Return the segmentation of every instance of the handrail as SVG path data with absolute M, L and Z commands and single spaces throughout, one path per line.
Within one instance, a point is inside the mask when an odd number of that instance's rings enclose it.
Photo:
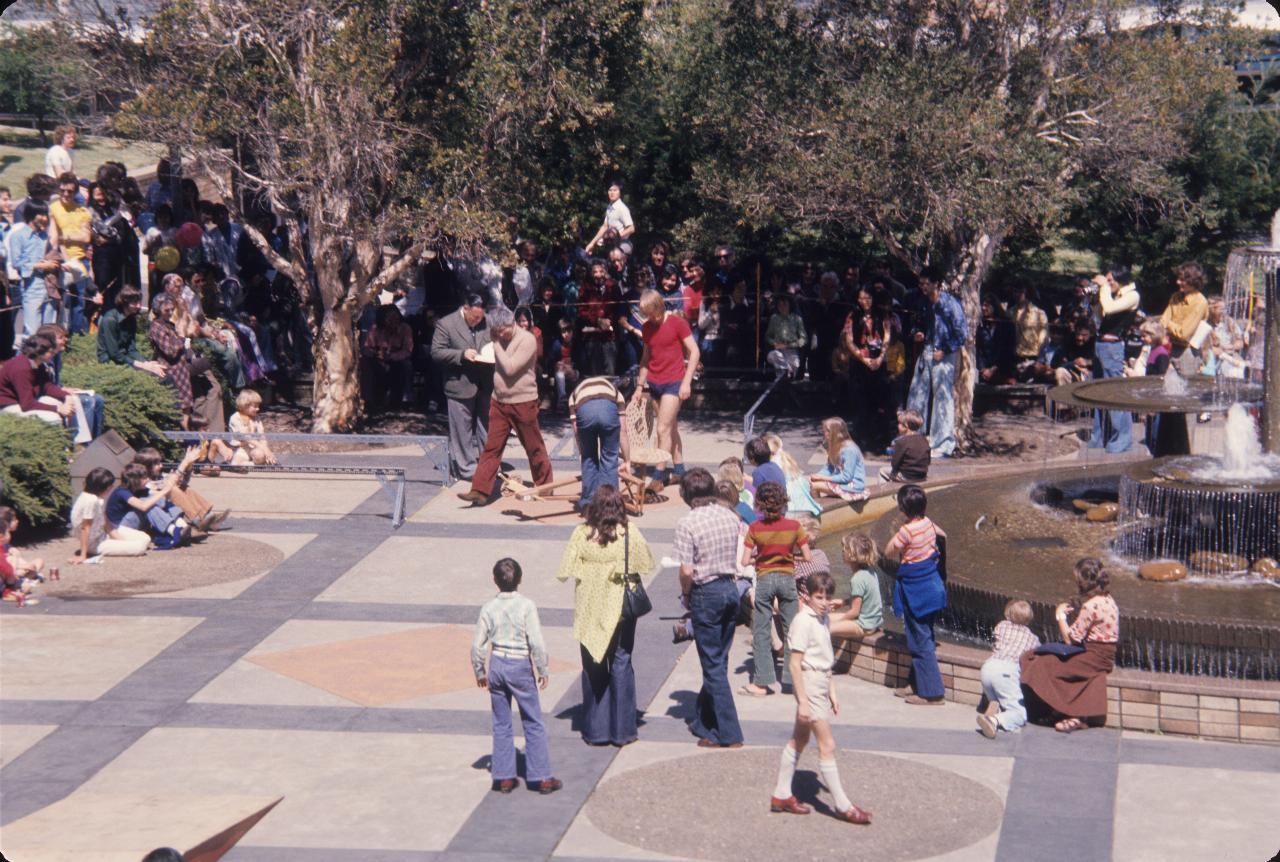
M 756 400 L 744 416 L 743 425 L 743 431 L 744 445 L 752 439 L 756 414 L 776 388 L 784 381 L 789 381 L 792 377 L 786 373 L 779 373 L 768 387 Z

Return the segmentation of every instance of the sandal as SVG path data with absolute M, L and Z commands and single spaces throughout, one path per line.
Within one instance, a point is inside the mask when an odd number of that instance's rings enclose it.
M 1086 724 L 1077 718 L 1072 717 L 1057 722 L 1054 726 L 1056 731 L 1068 734 L 1080 730 L 1086 729 Z
M 738 693 L 743 695 L 761 698 L 775 694 L 772 689 L 762 687 L 761 690 L 754 690 L 748 685 L 743 685 L 738 689 Z

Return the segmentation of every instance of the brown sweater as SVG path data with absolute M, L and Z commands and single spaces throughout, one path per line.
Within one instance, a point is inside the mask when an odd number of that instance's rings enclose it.
M 892 472 L 911 482 L 918 482 L 926 480 L 931 460 L 929 441 L 924 435 L 917 432 L 910 432 L 897 438 L 893 443 L 894 451 L 891 462 Z
M 536 339 L 531 332 L 515 327 L 513 336 L 505 347 L 500 341 L 494 340 L 495 369 L 493 399 L 500 403 L 516 404 L 538 399 L 538 393 L 535 369 L 537 352 Z

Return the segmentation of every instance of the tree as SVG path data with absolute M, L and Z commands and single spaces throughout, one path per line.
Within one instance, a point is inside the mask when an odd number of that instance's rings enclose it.
M 956 381 L 957 429 L 962 446 L 968 441 L 975 373 L 974 336 L 979 315 L 979 294 L 994 255 L 1012 233 L 1056 224 L 1082 193 L 1080 179 L 1108 186 L 1117 195 L 1177 201 L 1185 197 L 1165 169 L 1188 151 L 1183 116 L 1210 92 L 1229 90 L 1232 82 L 1210 53 L 1168 35 L 1137 35 L 1111 28 L 1104 4 L 1087 0 L 1052 0 L 854 3 L 837 0 L 812 4 L 805 19 L 787 2 L 721 2 L 725 39 L 747 28 L 756 35 L 755 55 L 805 58 L 805 75 L 792 77 L 787 88 L 758 89 L 759 69 L 725 83 L 703 107 L 734 142 L 732 159 L 714 153 L 694 169 L 703 195 L 732 206 L 748 221 L 763 222 L 781 215 L 795 222 L 866 233 L 915 273 L 930 264 L 943 268 L 946 287 L 960 295 L 971 329 Z
M 589 3 L 451 2 L 447 0 L 229 0 L 177 0 L 146 21 L 140 45 L 132 24 L 100 19 L 81 35 L 92 48 L 92 69 L 124 102 L 112 125 L 118 134 L 166 143 L 181 150 L 185 165 L 211 180 L 242 223 L 244 201 L 265 201 L 282 220 L 289 238 L 287 254 L 276 254 L 250 223 L 245 230 L 278 270 L 295 280 L 314 316 L 314 430 L 347 430 L 361 415 L 354 322 L 363 307 L 432 245 L 463 254 L 509 243 L 507 217 L 542 194 L 548 222 L 561 214 L 565 177 L 593 147 L 594 122 L 609 111 L 594 77 L 606 71 L 613 44 L 624 37 L 627 5 L 598 11 Z M 564 166 L 557 182 L 547 181 L 541 164 Z
M 76 74 L 76 65 L 67 57 L 60 31 L 53 28 L 22 28 L 0 24 L 0 112 L 34 115 L 37 129 L 43 137 L 46 120 L 51 117 L 66 117 L 82 97 Z

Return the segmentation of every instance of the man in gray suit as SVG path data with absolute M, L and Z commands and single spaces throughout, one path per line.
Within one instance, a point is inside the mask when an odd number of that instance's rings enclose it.
M 491 339 L 486 321 L 484 297 L 474 293 L 469 295 L 460 309 L 443 317 L 437 324 L 432 341 L 430 353 L 432 360 L 441 368 L 448 408 L 451 461 L 450 469 L 455 478 L 472 480 L 487 432 L 494 373 L 493 362 L 478 361 L 479 352 Z

